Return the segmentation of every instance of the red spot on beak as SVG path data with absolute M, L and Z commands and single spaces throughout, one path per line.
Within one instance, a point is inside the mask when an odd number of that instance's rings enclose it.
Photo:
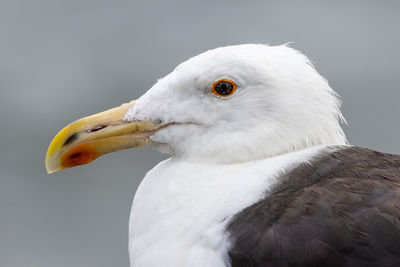
M 89 143 L 86 143 L 78 145 L 67 152 L 66 154 L 62 155 L 61 162 L 61 167 L 64 168 L 69 168 L 75 166 L 86 164 L 91 162 L 100 156 L 97 152 L 97 151 L 93 145 Z

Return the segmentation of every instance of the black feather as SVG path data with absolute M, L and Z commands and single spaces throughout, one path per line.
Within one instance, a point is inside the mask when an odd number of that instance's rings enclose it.
M 333 152 L 323 153 L 312 160 L 311 164 L 303 164 L 280 178 L 280 183 L 265 198 L 240 212 L 230 222 L 227 228 L 232 244 L 229 256 L 233 267 L 292 266 L 400 266 L 400 156 L 382 153 L 359 147 L 343 147 Z

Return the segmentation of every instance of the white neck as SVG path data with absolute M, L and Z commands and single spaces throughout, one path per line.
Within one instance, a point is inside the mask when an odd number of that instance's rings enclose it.
M 130 223 L 129 248 L 131 265 L 136 267 L 149 266 L 155 267 L 160 266 L 168 267 L 191 266 L 230 266 L 226 255 L 229 248 L 228 238 L 224 230 L 226 224 L 233 215 L 262 198 L 278 180 L 279 176 L 284 172 L 289 170 L 308 160 L 326 146 L 319 146 L 313 148 L 290 153 L 267 159 L 234 164 L 215 164 L 191 163 L 184 160 L 171 158 L 160 163 L 148 173 L 137 190 L 131 212 Z

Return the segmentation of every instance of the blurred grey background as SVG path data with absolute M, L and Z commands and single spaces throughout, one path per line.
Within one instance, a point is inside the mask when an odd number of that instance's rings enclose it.
M 387 152 L 400 153 L 399 99 L 400 95 L 400 30 L 400 1 L 246 1 L 187 1 L 61 0 L 0 0 L 0 266 L 128 266 L 128 221 L 131 203 L 137 187 L 145 172 L 165 157 L 149 147 L 119 152 L 105 156 L 90 164 L 49 175 L 45 173 L 44 160 L 47 147 L 54 135 L 66 124 L 78 118 L 113 107 L 140 96 L 159 78 L 171 71 L 178 63 L 208 49 L 231 44 L 254 43 L 280 44 L 293 41 L 292 46 L 302 51 L 314 61 L 317 68 L 329 81 L 332 87 L 342 96 L 344 114 L 350 125 L 344 128 L 351 143 Z

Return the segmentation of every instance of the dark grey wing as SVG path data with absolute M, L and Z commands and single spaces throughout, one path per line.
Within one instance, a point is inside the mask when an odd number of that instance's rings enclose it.
M 260 266 L 400 266 L 400 156 L 380 153 L 367 149 L 355 147 L 345 147 L 333 152 L 319 156 L 309 165 L 302 165 L 282 177 L 282 182 L 264 199 L 243 210 L 232 219 L 227 229 L 230 235 L 232 244 L 229 256 L 233 267 Z

